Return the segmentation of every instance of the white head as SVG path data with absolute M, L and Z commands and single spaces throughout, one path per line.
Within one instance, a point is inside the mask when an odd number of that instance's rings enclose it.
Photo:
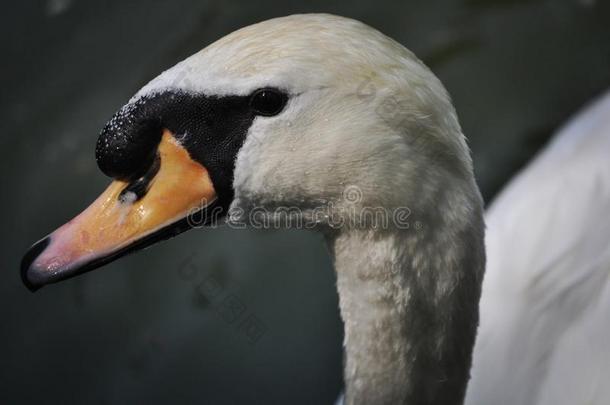
M 410 51 L 378 31 L 358 21 L 325 14 L 310 14 L 273 19 L 241 29 L 223 38 L 165 72 L 143 88 L 133 99 L 168 90 L 181 90 L 191 93 L 221 96 L 248 95 L 261 88 L 280 88 L 290 96 L 282 113 L 272 117 L 259 116 L 252 123 L 236 158 L 233 185 L 235 196 L 233 206 L 245 209 L 255 206 L 272 209 L 278 206 L 309 208 L 325 201 L 336 202 L 339 209 L 346 185 L 357 186 L 363 194 L 362 204 L 377 207 L 408 206 L 415 210 L 420 203 L 428 206 L 430 193 L 442 187 L 441 183 L 457 179 L 469 181 L 473 178 L 468 150 L 449 97 L 441 83 Z

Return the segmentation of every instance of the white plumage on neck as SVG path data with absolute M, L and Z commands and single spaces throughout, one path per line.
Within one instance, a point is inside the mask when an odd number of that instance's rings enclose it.
M 484 266 L 481 211 L 476 193 L 468 203 L 463 194 L 449 191 L 443 202 L 425 212 L 413 212 L 413 218 L 420 226 L 403 229 L 343 229 L 328 235 L 328 242 L 332 252 L 336 271 L 341 313 L 345 326 L 346 363 L 345 368 L 346 404 L 372 403 L 379 404 L 461 404 L 469 376 L 471 349 L 473 345 L 478 323 L 478 301 Z M 452 215 L 442 211 L 450 206 L 463 215 Z

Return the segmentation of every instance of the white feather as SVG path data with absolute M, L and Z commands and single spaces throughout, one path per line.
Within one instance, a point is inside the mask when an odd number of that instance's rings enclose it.
M 610 221 L 610 93 L 566 126 L 556 137 L 550 146 L 522 172 L 499 196 L 488 211 L 486 242 L 488 262 L 480 307 L 481 321 L 478 340 L 475 349 L 472 379 L 468 389 L 467 404 L 553 405 L 610 404 L 610 386 L 606 381 L 610 373 Z

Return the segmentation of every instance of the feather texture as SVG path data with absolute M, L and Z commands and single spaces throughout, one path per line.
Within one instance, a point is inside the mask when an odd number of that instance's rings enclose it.
M 610 400 L 610 386 L 604 381 L 610 374 L 610 351 L 608 347 L 610 330 L 610 92 L 560 130 L 549 146 L 502 192 L 487 213 L 486 243 L 488 262 L 480 307 L 481 321 L 478 340 L 475 349 L 472 379 L 468 389 L 467 404 L 553 405 L 608 404 Z

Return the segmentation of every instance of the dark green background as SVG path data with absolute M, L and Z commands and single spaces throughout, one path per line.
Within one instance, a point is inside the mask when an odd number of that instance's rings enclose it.
M 474 153 L 479 182 L 487 199 L 548 140 L 553 131 L 581 106 L 610 86 L 610 4 L 599 0 L 565 0 L 313 1 L 304 6 L 302 1 L 95 1 L 52 0 L 2 3 L 0 123 L 2 194 L 1 203 L 2 220 L 0 301 L 0 403 L 85 403 L 319 404 L 331 404 L 341 387 L 341 329 L 332 269 L 320 236 L 305 232 L 260 232 L 225 229 L 194 231 L 94 272 L 31 294 L 21 284 L 18 270 L 20 257 L 30 244 L 82 210 L 108 182 L 96 169 L 93 152 L 98 131 L 115 110 L 152 77 L 221 36 L 252 22 L 298 12 L 324 11 L 357 18 L 385 32 L 417 53 L 438 75 L 450 91 Z M 224 309 L 225 298 L 238 304 L 242 318 L 232 321 Z M 242 319 L 254 320 L 255 330 L 245 327 Z

